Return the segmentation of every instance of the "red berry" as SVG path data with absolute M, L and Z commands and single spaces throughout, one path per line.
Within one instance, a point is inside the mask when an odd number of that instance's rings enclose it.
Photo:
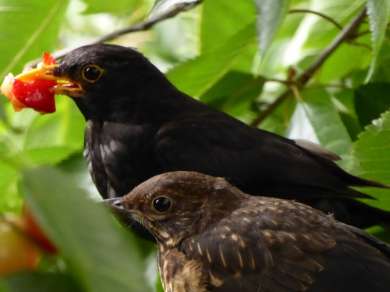
M 23 211 L 24 228 L 24 232 L 31 237 L 42 250 L 48 253 L 52 254 L 56 254 L 58 251 L 56 247 L 47 237 L 37 223 L 32 214 L 26 206 L 24 206 Z
M 28 107 L 40 112 L 45 113 L 50 113 L 55 112 L 56 108 L 55 107 L 54 91 L 53 88 L 56 84 L 56 81 L 52 80 L 48 80 L 38 79 L 27 82 L 15 79 L 13 85 L 12 92 L 16 99 L 21 103 Z
M 27 238 L 17 227 L 2 219 L 0 219 L 0 244 L 1 248 L 0 257 L 0 276 L 3 276 L 12 273 L 24 270 L 32 270 L 36 268 L 40 259 L 40 252 L 35 243 Z
M 7 75 L 0 87 L 0 91 L 10 100 L 15 110 L 18 111 L 26 107 L 31 108 L 42 113 L 50 113 L 55 112 L 54 86 L 58 83 L 54 80 L 39 79 L 43 77 L 36 72 L 35 71 L 36 76 L 33 74 L 26 79 L 15 77 L 11 74 Z M 54 57 L 48 53 L 43 53 L 43 62 L 37 68 L 44 68 L 56 64 L 56 61 Z

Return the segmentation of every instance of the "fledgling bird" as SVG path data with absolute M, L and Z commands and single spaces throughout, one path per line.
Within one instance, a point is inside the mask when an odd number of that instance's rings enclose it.
M 217 178 L 194 172 L 181 172 L 166 173 L 152 178 L 138 186 L 123 198 L 111 199 L 112 208 L 120 213 L 120 217 L 138 221 L 152 233 L 158 244 L 158 265 L 165 292 L 238 292 L 296 292 L 300 291 L 315 292 L 365 292 L 369 291 L 382 292 L 390 292 L 390 247 L 357 228 L 338 222 L 332 217 L 301 203 L 276 198 L 247 195 L 231 185 L 222 178 Z
M 390 221 L 390 213 L 370 207 L 353 199 L 368 197 L 350 186 L 366 186 L 385 187 L 381 184 L 360 178 L 347 173 L 334 163 L 337 156 L 311 143 L 287 139 L 269 132 L 251 127 L 228 115 L 212 108 L 190 97 L 173 86 L 161 72 L 140 53 L 132 49 L 115 45 L 100 44 L 81 47 L 72 51 L 65 56 L 58 66 L 51 65 L 50 70 L 42 68 L 45 77 L 59 80 L 56 92 L 66 94 L 74 100 L 87 122 L 85 134 L 85 156 L 89 163 L 91 175 L 100 193 L 104 198 L 124 195 L 138 184 L 155 175 L 165 172 L 179 170 L 190 170 L 223 177 L 247 193 L 254 195 L 262 194 L 297 200 L 331 213 L 344 222 L 363 227 Z M 35 68 L 34 75 L 39 74 Z

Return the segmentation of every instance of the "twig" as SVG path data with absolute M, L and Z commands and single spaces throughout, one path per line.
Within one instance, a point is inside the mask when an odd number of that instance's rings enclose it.
M 366 14 L 366 10 L 364 9 L 347 25 L 343 29 L 336 37 L 329 46 L 324 49 L 323 51 L 311 65 L 297 78 L 296 83 L 297 88 L 301 88 L 307 84 L 309 80 L 313 77 L 316 72 L 324 63 L 339 46 L 351 36 L 358 28 L 361 23 L 365 18 Z M 251 126 L 258 127 L 264 119 L 268 117 L 274 110 L 290 96 L 291 92 L 291 88 L 289 88 L 278 97 L 262 112 L 252 121 Z
M 172 18 L 181 13 L 189 10 L 197 6 L 203 2 L 203 0 L 194 0 L 190 2 L 185 2 L 177 3 L 162 13 L 154 15 L 153 14 L 146 20 L 128 27 L 123 28 L 112 32 L 105 35 L 90 43 L 91 44 L 95 44 L 102 43 L 113 40 L 117 38 L 126 34 L 148 30 L 157 24 L 165 20 Z M 68 52 L 73 49 L 65 49 L 57 51 L 52 54 L 56 59 L 60 59 L 65 56 Z M 36 66 L 42 59 L 36 59 L 26 64 L 25 68 L 31 68 Z
M 316 15 L 326 20 L 331 23 L 340 30 L 344 29 L 343 28 L 341 24 L 336 21 L 336 20 L 329 16 L 320 12 L 308 9 L 292 9 L 287 13 L 291 14 L 298 13 L 307 13 L 311 14 Z M 355 33 L 350 35 L 349 37 L 350 38 L 345 40 L 345 41 L 354 46 L 362 47 L 367 49 L 371 51 L 371 47 L 367 45 L 353 41 L 355 39 L 365 34 L 363 34 L 356 32 Z M 370 33 L 370 31 L 366 31 L 366 33 Z
M 341 30 L 343 29 L 342 25 L 340 24 L 335 20 L 329 16 L 320 12 L 308 9 L 292 9 L 287 12 L 291 14 L 296 13 L 307 13 L 316 15 L 328 21 Z
M 202 3 L 203 0 L 196 0 L 191 2 L 185 2 L 177 3 L 171 7 L 171 8 L 164 12 L 155 16 L 153 15 L 147 20 L 126 28 L 120 29 L 103 36 L 96 40 L 93 44 L 106 42 L 117 38 L 123 35 L 136 32 L 148 30 L 158 23 L 160 22 L 174 17 L 180 13 L 187 11 L 193 8 Z

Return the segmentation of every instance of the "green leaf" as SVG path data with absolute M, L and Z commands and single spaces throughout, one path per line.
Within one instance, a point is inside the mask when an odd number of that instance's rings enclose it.
M 369 83 L 371 84 L 364 85 L 355 90 L 355 107 L 361 126 L 363 127 L 371 123 L 373 119 L 379 118 L 379 115 L 390 108 L 390 98 L 389 94 L 390 90 L 390 83 Z
M 368 232 L 379 239 L 386 242 L 390 242 L 390 234 L 389 230 L 385 227 L 376 225 L 365 230 Z
M 25 273 L 17 274 L 11 276 L 4 279 L 5 284 L 8 288 L 7 291 L 10 292 L 75 292 L 80 292 L 82 291 L 76 284 L 72 278 L 66 275 L 62 274 L 35 272 L 30 273 L 26 272 Z
M 291 126 L 291 122 L 292 122 L 291 118 L 293 114 L 297 104 L 296 100 L 292 98 L 288 98 L 270 115 L 261 123 L 261 128 L 268 131 L 284 136 L 288 131 Z M 261 105 L 259 107 L 264 110 Z M 267 106 L 266 102 L 264 105 Z
M 0 292 L 14 292 L 10 290 L 9 287 L 6 282 L 3 278 L 0 278 Z
M 381 117 L 373 121 L 359 137 L 358 141 L 354 143 L 351 154 L 352 171 L 357 175 L 384 183 L 390 184 L 390 112 L 389 110 L 381 115 Z M 365 192 L 368 193 L 378 199 L 377 201 L 370 200 L 366 200 L 368 204 L 384 209 L 390 210 L 390 190 L 379 189 L 365 190 Z
M 9 290 L 7 285 L 5 281 L 3 280 L 5 279 L 0 279 L 0 292 L 13 292 Z
M 269 47 L 281 24 L 288 10 L 289 4 L 289 0 L 255 0 L 256 5 L 258 12 L 258 18 L 257 25 L 259 37 L 261 52 L 263 56 Z
M 17 192 L 17 183 L 19 179 L 20 175 L 17 169 L 15 169 L 5 163 L 0 159 L 0 188 L 1 192 L 0 201 L 0 213 L 7 211 L 16 210 L 21 206 L 21 199 Z
M 126 15 L 124 14 L 129 14 L 136 9 L 138 5 L 143 2 L 139 0 L 117 0 L 113 1 L 101 0 L 83 0 L 84 3 L 87 4 L 87 8 L 84 11 L 85 14 L 104 13 L 121 14 Z
M 383 43 L 382 47 L 379 53 L 378 52 L 376 67 L 375 71 L 371 79 L 370 78 L 370 82 L 390 82 L 390 65 L 389 67 L 390 61 L 390 39 L 386 38 Z
M 200 99 L 211 106 L 225 112 L 242 119 L 251 114 L 252 106 L 253 101 L 260 95 L 265 81 L 263 77 L 235 71 L 230 71 L 210 89 L 206 93 L 202 95 Z
M 348 153 L 350 151 L 351 143 L 351 139 L 328 93 L 321 89 L 307 89 L 302 92 L 303 99 L 300 104 L 305 112 L 321 145 L 327 149 L 341 155 Z
M 25 155 L 32 163 L 39 164 L 55 164 L 65 159 L 75 152 L 80 151 L 83 147 L 83 138 L 85 121 L 81 114 L 69 98 L 61 96 L 58 103 L 58 111 L 54 114 L 37 116 L 27 130 L 22 155 Z
M 138 291 L 142 292 L 149 290 L 145 283 L 144 274 L 145 268 L 133 238 L 122 230 L 102 204 L 96 203 L 87 197 L 86 193 L 75 186 L 71 179 L 53 168 L 41 168 L 24 172 L 24 189 L 27 201 L 42 228 L 59 248 L 73 275 L 85 289 L 85 291 L 101 292 L 114 291 L 119 292 Z
M 0 33 L 1 52 L 0 57 L 0 81 L 9 72 L 17 73 L 21 70 L 25 63 L 42 55 L 43 50 L 49 51 L 53 49 L 57 39 L 60 26 L 69 1 L 49 0 L 42 1 L 20 0 L 2 0 L 0 6 L 0 25 L 3 29 Z
M 179 88 L 186 93 L 195 97 L 199 97 L 209 89 L 230 70 L 241 53 L 247 49 L 249 45 L 255 42 L 255 30 L 254 23 L 247 26 L 232 37 L 223 45 L 212 51 L 201 55 L 191 60 L 180 64 L 172 69 L 167 73 L 167 77 Z
M 355 101 L 354 90 L 352 89 L 343 89 L 332 93 L 332 97 L 342 120 L 350 136 L 353 141 L 357 140 L 359 133 L 363 130 L 359 123 L 355 108 L 354 99 Z
M 308 13 L 304 14 L 296 14 L 289 15 L 288 19 L 295 17 L 301 18 L 301 21 L 298 27 L 289 38 L 289 42 L 285 59 L 285 65 L 294 65 L 308 57 L 323 51 L 323 50 L 334 38 L 340 31 L 335 25 L 318 16 Z M 311 10 L 318 11 L 333 18 L 335 20 L 342 25 L 347 23 L 352 17 L 361 11 L 362 7 L 366 2 L 366 0 L 310 0 L 310 5 L 307 3 L 301 6 L 304 8 L 310 8 Z
M 355 70 L 365 70 L 370 63 L 371 59 L 370 55 L 370 51 L 365 47 L 359 47 L 349 44 L 342 44 L 327 60 L 316 75 L 315 79 L 324 84 L 330 83 L 343 78 Z M 359 62 L 353 62 L 350 60 L 359 60 Z
M 373 56 L 373 60 L 371 66 L 368 77 L 370 79 L 375 72 L 377 64 L 378 59 L 377 58 L 381 48 L 386 35 L 387 25 L 390 19 L 390 0 L 367 0 L 367 12 L 370 24 L 370 28 L 372 35 Z
M 156 292 L 164 292 L 164 289 L 163 289 L 161 280 L 159 278 L 156 280 L 155 291 Z
M 219 46 L 224 43 L 235 34 L 248 25 L 255 22 L 256 18 L 256 10 L 253 0 L 227 1 L 225 0 L 213 0 L 211 1 L 205 1 L 202 8 L 201 33 L 201 49 L 202 53 L 215 49 Z

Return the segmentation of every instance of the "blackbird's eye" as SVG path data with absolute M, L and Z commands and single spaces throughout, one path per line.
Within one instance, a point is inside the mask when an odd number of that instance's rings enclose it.
M 81 75 L 84 80 L 90 83 L 94 83 L 99 80 L 102 75 L 104 71 L 102 68 L 97 65 L 91 64 L 83 67 L 82 70 Z
M 152 203 L 152 205 L 153 209 L 160 213 L 166 212 L 166 211 L 170 210 L 172 203 L 171 199 L 165 196 L 162 196 L 155 198 Z

